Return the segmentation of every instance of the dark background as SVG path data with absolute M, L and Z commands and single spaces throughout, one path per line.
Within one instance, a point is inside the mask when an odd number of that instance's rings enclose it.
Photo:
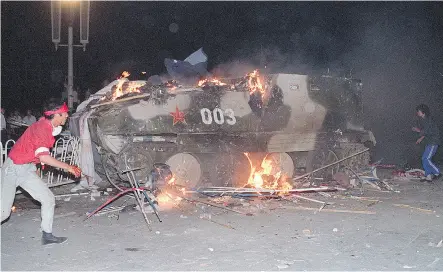
M 165 73 L 164 58 L 168 57 L 182 60 L 202 46 L 209 59 L 209 71 L 215 68 L 228 69 L 233 67 L 232 63 L 260 67 L 267 66 L 267 70 L 273 72 L 308 72 L 314 69 L 350 74 L 364 81 L 364 106 L 366 127 L 373 131 L 378 141 L 378 158 L 384 157 L 386 162 L 404 162 L 422 148 L 414 144 L 416 137 L 410 130 L 415 123 L 415 106 L 420 103 L 427 103 L 440 127 L 443 123 L 443 3 L 437 2 L 91 2 L 90 31 L 90 42 L 85 53 L 81 48 L 74 48 L 74 84 L 82 89 L 91 88 L 95 91 L 101 88 L 105 80 L 114 80 L 124 69 L 136 74 L 146 70 L 147 75 Z M 1 1 L 1 84 L 2 106 L 8 110 L 40 107 L 49 97 L 60 96 L 67 73 L 67 50 L 65 46 L 56 51 L 51 39 L 51 25 L 50 2 L 13 2 Z M 78 13 L 74 27 L 74 42 L 79 43 Z M 62 24 L 62 43 L 67 43 L 67 23 Z M 171 24 L 179 26 L 177 32 Z M 229 72 L 245 72 L 241 69 Z

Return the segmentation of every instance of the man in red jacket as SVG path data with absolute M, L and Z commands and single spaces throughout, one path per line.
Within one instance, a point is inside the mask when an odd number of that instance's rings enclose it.
M 14 200 L 17 185 L 29 193 L 33 198 L 41 203 L 41 215 L 42 245 L 66 242 L 67 237 L 57 237 L 52 234 L 52 227 L 54 214 L 55 198 L 52 192 L 36 173 L 36 164 L 40 163 L 63 169 L 77 177 L 81 176 L 81 170 L 77 166 L 69 165 L 54 158 L 50 155 L 50 151 L 55 141 L 54 136 L 59 134 L 68 117 L 68 108 L 65 104 L 52 110 L 44 112 L 44 117 L 30 126 L 18 140 L 12 148 L 2 168 L 1 187 L 1 220 L 2 222 L 9 217 Z

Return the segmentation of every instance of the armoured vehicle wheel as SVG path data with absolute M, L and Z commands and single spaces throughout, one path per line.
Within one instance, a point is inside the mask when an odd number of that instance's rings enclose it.
M 280 171 L 287 176 L 287 177 L 292 178 L 294 174 L 294 170 L 295 166 L 294 162 L 291 156 L 287 153 L 282 152 L 280 153 L 270 153 L 266 155 L 265 159 L 267 159 L 272 161 L 274 166 L 272 170 L 271 175 L 275 175 L 276 173 Z
M 174 175 L 176 184 L 187 187 L 192 188 L 196 186 L 200 183 L 202 176 L 202 168 L 200 163 L 196 156 L 188 153 L 177 153 L 166 160 L 165 164 L 169 165 L 171 170 Z
M 210 154 L 204 154 L 204 156 L 198 156 L 203 164 L 204 174 L 204 178 L 207 177 L 207 180 L 210 186 L 243 186 L 247 183 L 250 173 L 250 166 L 247 157 L 242 153 L 214 153 Z
M 364 167 L 368 165 L 370 160 L 370 154 L 369 152 L 365 152 L 365 153 L 355 156 L 344 161 L 343 160 L 343 165 L 350 168 L 355 171 L 357 171 L 362 167 Z M 342 145 L 341 153 L 341 157 L 344 158 L 348 156 L 350 156 L 363 150 L 366 148 L 363 144 L 358 144 L 348 143 Z
M 147 182 L 149 174 L 153 167 L 154 161 L 148 148 L 145 146 L 134 145 L 120 154 L 119 155 L 120 160 L 119 161 L 119 165 L 120 169 L 125 170 L 127 168 L 124 162 L 126 159 L 129 169 L 135 169 L 133 172 L 139 184 L 143 184 Z M 127 174 L 123 174 L 125 181 L 129 181 L 128 180 Z
M 336 153 L 332 150 L 317 150 L 315 156 L 313 160 L 312 171 L 313 171 L 327 165 L 339 160 L 339 158 Z M 337 164 L 319 171 L 312 174 L 313 178 L 329 178 L 339 171 L 341 165 Z
M 117 182 L 122 180 L 121 176 L 119 174 L 118 167 L 116 161 L 115 162 L 116 156 L 109 154 L 102 154 L 101 158 L 102 160 L 103 169 L 106 177 L 111 184 L 117 189 L 120 191 L 124 191 L 117 185 Z

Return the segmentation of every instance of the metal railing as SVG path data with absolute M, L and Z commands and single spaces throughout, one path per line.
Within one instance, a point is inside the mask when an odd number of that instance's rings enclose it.
M 72 136 L 67 136 L 58 139 L 51 150 L 51 155 L 58 160 L 66 163 L 70 165 L 78 165 L 79 161 L 80 149 L 80 139 L 76 137 Z M 49 166 L 45 166 L 44 168 L 39 171 L 41 177 L 43 181 L 47 182 L 48 186 L 52 187 L 53 186 L 75 182 L 70 175 L 66 172 L 54 168 Z M 6 159 L 9 151 L 16 142 L 13 140 L 8 140 L 4 146 L 0 144 L 1 151 L 0 166 L 1 167 Z
M 6 160 L 7 156 L 7 155 L 9 151 L 15 143 L 15 141 L 11 139 L 5 142 L 5 146 L 3 146 L 3 143 L 0 143 L 0 151 L 1 155 L 0 162 L 0 167 L 2 167 L 5 160 Z
M 69 137 L 59 138 L 55 143 L 53 149 L 52 147 L 51 155 L 58 160 L 66 163 L 70 165 L 78 165 L 79 160 L 80 148 L 80 139 L 76 137 L 70 136 Z M 46 171 L 45 170 L 41 171 L 41 176 L 44 180 L 44 175 L 47 174 L 47 183 L 50 185 L 64 183 L 72 177 L 67 173 L 63 171 L 49 167 L 50 170 Z

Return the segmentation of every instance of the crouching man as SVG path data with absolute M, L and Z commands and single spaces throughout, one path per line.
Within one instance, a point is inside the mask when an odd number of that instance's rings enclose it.
M 52 110 L 44 112 L 44 116 L 39 121 L 32 124 L 23 134 L 12 148 L 1 170 L 1 218 L 2 222 L 10 216 L 11 210 L 15 197 L 16 187 L 19 186 L 30 194 L 33 198 L 41 203 L 41 218 L 42 244 L 58 244 L 66 241 L 67 237 L 57 237 L 52 234 L 52 227 L 54 214 L 55 198 L 52 192 L 36 173 L 36 164 L 41 163 L 65 170 L 77 177 L 81 176 L 81 170 L 77 166 L 69 165 L 50 156 L 50 151 L 55 141 L 54 136 L 59 134 L 68 117 L 68 107 L 65 104 Z
M 422 163 L 425 173 L 425 179 L 422 180 L 430 182 L 434 179 L 441 177 L 440 169 L 432 162 L 432 158 L 435 154 L 440 144 L 440 139 L 439 130 L 437 126 L 433 121 L 430 115 L 430 111 L 427 105 L 422 104 L 416 107 L 417 116 L 421 118 L 422 124 L 422 128 L 413 127 L 413 131 L 417 132 L 421 135 L 416 142 L 416 144 L 420 144 L 424 139 L 426 143 L 424 152 L 422 156 Z

